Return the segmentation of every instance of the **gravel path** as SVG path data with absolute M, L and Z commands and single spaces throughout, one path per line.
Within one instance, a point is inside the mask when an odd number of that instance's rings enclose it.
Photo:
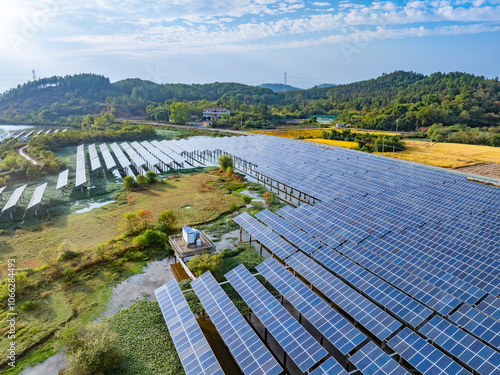
M 20 149 L 19 150 L 20 155 L 24 157 L 26 159 L 31 162 L 35 165 L 38 165 L 38 162 L 27 155 L 23 152 L 26 148 L 28 146 L 26 146 Z

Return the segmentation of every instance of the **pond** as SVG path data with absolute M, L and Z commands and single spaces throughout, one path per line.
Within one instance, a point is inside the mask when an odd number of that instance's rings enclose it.
M 29 125 L 0 125 L 0 135 L 7 132 L 11 133 L 13 132 L 25 130 L 33 128 L 35 126 Z

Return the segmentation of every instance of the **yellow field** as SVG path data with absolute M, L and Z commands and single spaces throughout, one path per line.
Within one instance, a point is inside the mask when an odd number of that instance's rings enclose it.
M 356 149 L 358 147 L 358 143 L 356 142 L 342 141 L 335 140 L 315 139 L 310 139 L 307 141 L 335 146 L 340 147 L 352 149 L 352 148 Z
M 457 168 L 484 163 L 491 163 L 496 160 L 498 163 L 500 160 L 500 148 L 484 146 L 449 143 L 434 143 L 422 141 L 405 141 L 405 151 L 395 153 L 396 158 L 402 159 L 445 168 Z M 385 156 L 392 156 L 392 152 L 386 152 Z
M 250 133 L 262 134 L 282 137 L 287 138 L 296 138 L 300 136 L 306 137 L 310 136 L 315 137 L 320 137 L 321 131 L 328 131 L 334 130 L 341 131 L 346 129 L 336 128 L 321 128 L 317 129 L 285 129 L 273 130 L 251 131 Z M 378 134 L 383 133 L 392 136 L 397 134 L 395 132 L 377 131 L 369 130 L 347 129 L 351 130 L 351 133 L 365 133 Z

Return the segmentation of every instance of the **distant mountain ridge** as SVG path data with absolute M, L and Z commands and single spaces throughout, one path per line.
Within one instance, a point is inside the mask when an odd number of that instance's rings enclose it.
M 257 87 L 270 89 L 271 90 L 274 92 L 283 92 L 283 83 L 265 83 L 257 86 Z M 304 90 L 301 88 L 295 87 L 287 84 L 285 92 L 296 90 Z

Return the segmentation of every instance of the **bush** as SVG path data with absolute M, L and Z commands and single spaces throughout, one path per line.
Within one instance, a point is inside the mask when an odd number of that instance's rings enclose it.
M 152 213 L 148 210 L 140 210 L 124 214 L 123 220 L 120 224 L 120 229 L 124 231 L 128 235 L 138 233 L 148 227 L 153 218 Z
M 79 256 L 79 253 L 71 250 L 65 250 L 59 255 L 58 260 L 59 261 L 64 261 L 73 259 Z
M 147 180 L 145 176 L 141 174 L 140 174 L 136 176 L 137 183 L 141 185 L 145 185 L 147 182 Z
M 252 202 L 252 198 L 250 196 L 246 195 L 242 195 L 242 199 L 244 204 L 246 205 L 251 203 Z
M 221 266 L 222 262 L 222 256 L 219 252 L 212 255 L 208 253 L 203 253 L 205 254 L 196 255 L 187 263 L 187 267 L 191 270 L 196 277 L 200 276 L 206 272 L 210 270 L 213 274 Z
M 221 155 L 218 160 L 219 165 L 221 170 L 225 172 L 228 168 L 233 166 L 233 161 L 230 155 Z
M 164 248 L 166 243 L 168 239 L 166 234 L 162 232 L 148 229 L 143 234 L 138 236 L 133 239 L 133 246 L 146 248 L 151 247 L 160 248 Z
M 123 359 L 123 354 L 119 345 L 119 337 L 117 333 L 110 330 L 108 324 L 102 323 L 90 323 L 82 327 L 71 327 L 65 330 L 62 335 L 63 343 L 67 348 L 65 353 L 66 357 L 67 367 L 65 371 L 65 375 L 86 375 L 91 374 L 100 375 L 108 374 L 119 367 Z
M 29 311 L 34 310 L 37 306 L 38 308 L 39 303 L 35 301 L 25 301 L 20 305 L 20 309 L 23 311 Z
M 135 187 L 137 186 L 135 179 L 131 176 L 126 176 L 124 179 L 124 187 L 125 189 L 130 191 L 131 190 Z
M 173 210 L 166 210 L 162 212 L 161 212 L 158 219 L 159 225 L 161 225 L 161 231 L 169 234 L 174 232 L 175 230 L 175 226 L 177 222 L 177 218 Z
M 70 267 L 65 269 L 62 274 L 64 279 L 66 283 L 70 284 L 74 284 L 77 280 L 76 270 L 74 268 Z
M 148 184 L 152 184 L 157 182 L 157 176 L 155 172 L 153 171 L 148 171 L 145 176 Z
M 184 292 L 183 294 L 190 308 L 193 313 L 198 313 L 204 310 L 204 308 L 195 292 L 191 290 L 192 291 Z M 191 282 L 193 281 L 190 279 L 184 279 L 179 282 L 179 287 L 182 291 L 192 289 Z

